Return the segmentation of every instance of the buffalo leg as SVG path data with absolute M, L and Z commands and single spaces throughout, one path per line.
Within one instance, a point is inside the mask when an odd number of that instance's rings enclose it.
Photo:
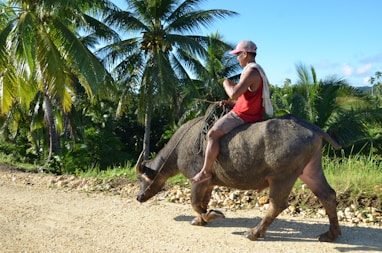
M 324 207 L 329 218 L 330 225 L 329 229 L 326 233 L 319 235 L 319 241 L 326 242 L 331 242 L 341 235 L 341 231 L 339 225 L 336 208 L 337 206 L 336 197 L 336 193 L 330 186 L 327 181 L 325 177 L 322 169 L 321 156 L 321 149 L 316 154 L 314 158 L 308 164 L 305 168 L 302 175 L 300 175 L 300 179 L 304 182 L 317 197 L 321 203 Z
M 288 207 L 288 197 L 293 186 L 295 181 L 291 180 L 285 180 L 283 177 L 283 180 L 277 179 L 279 180 L 270 180 L 269 184 L 270 188 L 269 198 L 270 200 L 270 204 L 266 214 L 258 225 L 244 234 L 249 239 L 254 241 L 258 238 L 262 238 L 265 234 L 267 229 L 274 220 L 284 209 Z
M 194 218 L 191 222 L 192 225 L 202 225 L 206 224 L 208 220 L 206 217 L 208 204 L 210 200 L 212 191 L 213 189 L 213 185 L 211 186 L 206 186 L 206 185 L 202 183 L 200 184 L 196 184 L 192 185 L 191 194 L 191 203 L 192 207 L 194 210 L 198 215 L 198 216 Z

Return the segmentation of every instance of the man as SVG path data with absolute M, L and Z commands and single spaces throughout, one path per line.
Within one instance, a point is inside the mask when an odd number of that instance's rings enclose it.
M 207 143 L 204 164 L 200 172 L 190 179 L 190 183 L 201 183 L 210 180 L 212 176 L 211 172 L 213 164 L 218 156 L 220 149 L 220 141 L 221 137 L 228 133 L 233 129 L 245 123 L 260 121 L 264 118 L 264 112 L 270 115 L 274 113 L 269 97 L 269 82 L 261 66 L 257 65 L 255 61 L 257 47 L 255 43 L 248 40 L 244 40 L 239 43 L 234 50 L 230 51 L 230 54 L 235 54 L 240 65 L 244 68 L 240 77 L 240 81 L 236 84 L 232 81 L 227 79 L 223 81 L 223 86 L 227 95 L 237 102 L 222 101 L 222 103 L 233 103 L 233 109 L 228 113 L 217 121 L 209 131 L 207 135 Z

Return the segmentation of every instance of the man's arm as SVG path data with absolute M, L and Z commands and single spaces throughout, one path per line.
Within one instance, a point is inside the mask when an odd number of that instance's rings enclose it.
M 261 82 L 261 78 L 260 74 L 257 69 L 252 68 L 245 71 L 242 75 L 238 84 L 235 85 L 232 81 L 227 79 L 223 81 L 223 86 L 228 96 L 232 99 L 236 99 L 248 90 L 249 86 L 252 92 L 255 92 L 259 87 Z

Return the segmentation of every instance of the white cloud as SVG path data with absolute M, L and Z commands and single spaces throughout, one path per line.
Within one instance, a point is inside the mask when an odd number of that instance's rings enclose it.
M 363 84 L 370 85 L 370 77 L 364 77 L 363 80 Z
M 342 74 L 345 76 L 351 76 L 354 72 L 354 67 L 352 67 L 352 66 L 348 64 L 344 64 L 342 67 Z
M 364 74 L 371 70 L 372 69 L 372 65 L 373 64 L 370 63 L 366 64 L 358 68 L 357 69 L 357 74 Z

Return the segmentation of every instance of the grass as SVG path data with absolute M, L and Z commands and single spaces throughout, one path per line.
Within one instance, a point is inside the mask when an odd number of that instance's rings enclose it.
M 346 207 L 352 204 L 356 206 L 368 207 L 372 206 L 375 207 L 382 208 L 382 165 L 376 156 L 371 156 L 355 155 L 348 158 L 331 158 L 324 156 L 322 160 L 323 169 L 328 182 L 337 193 L 338 207 Z M 310 202 L 315 200 L 313 194 L 301 191 L 303 182 L 299 180 L 295 184 L 293 192 L 295 195 L 296 201 L 303 202 Z
M 15 155 L 9 154 L 5 154 L 0 152 L 0 163 L 7 164 L 21 169 L 26 172 L 34 172 L 38 171 L 37 169 L 38 165 L 32 164 L 24 163 L 17 161 L 15 161 L 14 156 Z
M 349 204 L 354 204 L 358 206 L 374 206 L 382 209 L 382 165 L 380 161 L 373 156 L 366 156 L 356 155 L 345 159 L 330 159 L 326 157 L 323 160 L 323 165 L 325 174 L 329 183 L 337 192 L 337 196 L 344 205 Z
M 105 170 L 100 170 L 99 167 L 95 167 L 84 172 L 82 171 L 76 172 L 77 176 L 84 177 L 91 177 L 106 178 L 125 177 L 130 180 L 136 180 L 136 175 L 134 166 L 130 161 L 123 166 L 109 167 Z
M 329 184 L 338 191 L 346 191 L 350 189 L 354 192 L 363 192 L 367 191 L 371 192 L 381 187 L 382 189 L 382 163 L 373 157 L 357 155 L 349 158 L 335 158 L 323 157 L 322 162 L 323 170 Z M 295 188 L 300 188 L 304 184 L 300 181 L 296 181 Z
M 338 188 L 345 189 L 350 187 L 357 191 L 373 190 L 377 185 L 381 186 L 382 182 L 382 164 L 378 161 L 372 157 L 369 157 L 356 155 L 347 159 L 331 159 L 327 158 L 327 157 L 323 159 L 323 165 L 325 174 L 329 182 Z
M 345 206 L 351 204 L 366 206 L 372 206 L 382 208 L 382 162 L 374 156 L 355 155 L 347 158 L 343 157 L 331 158 L 324 156 L 322 161 L 325 175 L 332 188 L 336 190 L 339 201 L 339 205 L 343 204 Z M 82 177 L 93 177 L 102 179 L 123 178 L 133 181 L 137 180 L 135 172 L 135 161 L 126 163 L 124 166 L 112 167 L 102 170 L 96 167 L 83 172 L 77 172 L 76 175 Z M 9 155 L 0 154 L 0 162 L 15 166 L 26 171 L 36 171 L 37 165 L 29 164 L 15 163 Z M 302 183 L 299 179 L 296 183 L 292 192 L 295 196 L 296 201 L 309 202 L 312 197 L 307 192 L 302 193 Z M 179 174 L 167 180 L 167 184 L 179 184 L 186 185 L 187 180 L 183 175 Z

